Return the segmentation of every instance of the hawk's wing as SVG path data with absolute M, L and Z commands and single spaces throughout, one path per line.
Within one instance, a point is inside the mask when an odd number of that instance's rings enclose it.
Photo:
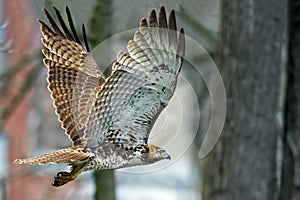
M 64 33 L 60 30 L 47 10 L 45 8 L 45 13 L 52 27 L 52 29 L 47 26 L 44 22 L 40 21 L 41 32 L 43 36 L 42 41 L 44 45 L 47 49 L 43 49 L 43 53 L 45 57 L 44 62 L 48 69 L 48 87 L 51 92 L 55 108 L 63 127 L 66 131 L 74 145 L 82 145 L 82 134 L 86 124 L 91 107 L 94 105 L 96 98 L 96 93 L 104 82 L 105 78 L 90 54 L 85 34 L 84 26 L 82 27 L 85 47 L 81 44 L 74 27 L 68 6 L 66 10 L 71 32 L 70 32 L 63 20 L 61 15 L 55 7 L 56 14 Z
M 97 99 L 94 106 L 91 111 L 89 119 L 83 136 L 88 148 L 95 148 L 108 142 L 120 146 L 126 150 L 142 148 L 147 144 L 150 131 L 159 114 L 168 103 L 173 95 L 176 85 L 177 79 L 182 63 L 182 58 L 184 54 L 185 44 L 183 29 L 180 30 L 179 37 L 176 28 L 175 14 L 173 10 L 170 14 L 169 19 L 167 24 L 166 14 L 164 7 L 161 7 L 158 21 L 154 10 L 150 13 L 149 25 L 145 19 L 141 20 L 139 29 L 135 34 L 133 40 L 130 40 L 127 47 L 128 53 L 120 52 L 114 65 L 112 74 L 102 86 L 100 91 L 97 94 Z

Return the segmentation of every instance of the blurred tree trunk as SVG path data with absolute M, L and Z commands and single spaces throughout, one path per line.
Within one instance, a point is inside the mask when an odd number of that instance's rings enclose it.
M 204 161 L 202 174 L 203 200 L 214 199 L 239 199 L 243 200 L 252 199 L 279 199 L 281 195 L 283 162 L 284 154 L 285 117 L 286 81 L 288 46 L 288 25 L 287 12 L 288 4 L 287 0 L 267 0 L 263 1 L 255 0 L 222 0 L 221 40 L 219 48 L 220 60 L 219 65 L 226 89 L 227 99 L 227 119 L 220 140 L 214 149 Z
M 300 23 L 299 19 L 300 7 L 300 0 L 290 0 L 290 42 L 289 48 L 290 52 L 290 56 L 288 72 L 288 78 L 286 108 L 286 120 L 287 118 L 285 143 L 286 142 L 284 154 L 283 186 L 282 188 L 281 199 L 300 199 L 300 189 L 299 191 L 300 183 L 300 136 L 299 132 L 300 128 Z
M 90 27 L 90 39 L 92 47 L 93 48 L 99 44 L 104 40 L 111 36 L 112 28 L 112 0 L 98 0 L 94 9 Z M 114 171 L 110 170 L 102 170 L 100 171 L 94 171 L 94 175 L 96 187 L 95 198 L 97 200 L 116 200 L 115 193 L 115 182 Z M 109 49 L 107 49 L 107 53 L 110 53 Z M 107 76 L 109 74 L 104 74 Z

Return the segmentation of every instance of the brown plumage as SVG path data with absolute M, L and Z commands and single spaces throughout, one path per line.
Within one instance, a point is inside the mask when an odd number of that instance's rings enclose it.
M 104 169 L 113 169 L 153 163 L 163 159 L 170 159 L 170 155 L 163 149 L 154 145 L 148 144 L 148 138 L 151 130 L 158 116 L 167 105 L 173 95 L 185 50 L 185 42 L 183 28 L 178 35 L 176 25 L 175 12 L 172 10 L 167 21 L 165 7 L 161 7 L 157 18 L 155 10 L 151 12 L 148 23 L 146 19 L 141 20 L 139 29 L 135 34 L 133 40 L 128 41 L 127 52 L 120 52 L 114 64 L 111 76 L 105 77 L 91 55 L 86 36 L 84 25 L 82 27 L 84 46 L 80 41 L 76 32 L 69 9 L 66 9 L 70 30 L 64 22 L 60 12 L 54 7 L 62 31 L 45 8 L 44 12 L 53 28 L 51 29 L 44 22 L 39 21 L 43 37 L 42 42 L 46 48 L 42 51 L 45 57 L 43 61 L 48 68 L 48 88 L 51 93 L 56 111 L 62 126 L 73 143 L 72 147 L 45 154 L 34 158 L 24 159 L 15 159 L 14 164 L 29 164 L 68 163 L 72 165 L 72 172 L 59 172 L 54 180 L 53 186 L 61 186 L 76 178 L 82 171 Z
M 91 153 L 87 152 L 84 148 L 79 148 L 69 147 L 71 148 L 66 148 L 53 152 L 48 153 L 34 158 L 24 159 L 16 159 L 14 162 L 14 163 L 19 164 L 41 164 L 53 163 L 51 164 L 64 162 L 66 163 L 70 163 L 76 161 L 83 161 L 90 157 L 91 157 Z

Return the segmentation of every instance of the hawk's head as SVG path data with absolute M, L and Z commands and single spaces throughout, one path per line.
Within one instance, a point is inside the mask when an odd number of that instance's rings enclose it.
M 153 145 L 150 145 L 149 143 L 149 149 L 148 158 L 146 160 L 147 163 L 152 163 L 156 162 L 160 160 L 166 159 L 171 160 L 171 156 L 166 152 L 167 151 L 157 146 Z

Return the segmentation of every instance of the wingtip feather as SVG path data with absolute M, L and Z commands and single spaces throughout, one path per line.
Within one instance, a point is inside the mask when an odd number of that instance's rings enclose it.
M 169 29 L 176 31 L 177 30 L 176 23 L 176 19 L 175 12 L 176 11 L 172 10 L 169 15 Z
M 156 11 L 153 9 L 150 14 L 149 19 L 149 26 L 152 27 L 156 27 L 157 25 L 157 20 Z
M 148 27 L 148 24 L 146 19 L 144 18 L 142 18 L 140 22 L 140 27 Z
M 180 57 L 184 57 L 185 53 L 185 33 L 183 28 L 181 28 L 180 31 L 178 43 L 177 52 Z
M 160 9 L 159 14 L 159 27 L 162 28 L 167 28 L 167 21 L 165 8 L 163 5 Z

